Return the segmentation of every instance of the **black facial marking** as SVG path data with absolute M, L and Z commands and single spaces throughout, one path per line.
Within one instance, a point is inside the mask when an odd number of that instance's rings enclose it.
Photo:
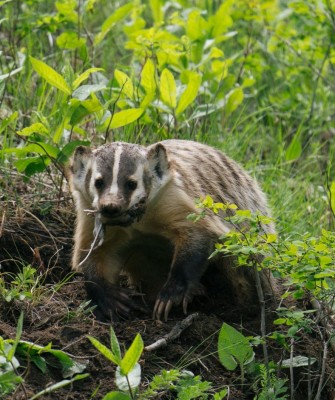
M 104 180 L 101 178 L 99 178 L 95 180 L 95 186 L 97 190 L 101 190 L 104 186 Z

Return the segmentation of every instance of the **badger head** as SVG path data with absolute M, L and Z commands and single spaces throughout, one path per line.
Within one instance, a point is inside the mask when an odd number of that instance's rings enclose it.
M 145 212 L 149 200 L 155 196 L 168 180 L 169 172 L 169 165 L 165 147 L 159 143 L 153 146 L 148 151 L 144 146 L 119 142 L 115 142 L 100 147 L 93 151 L 88 148 L 80 146 L 75 150 L 71 166 L 73 189 L 79 193 L 96 213 L 103 225 L 128 226 L 141 219 Z

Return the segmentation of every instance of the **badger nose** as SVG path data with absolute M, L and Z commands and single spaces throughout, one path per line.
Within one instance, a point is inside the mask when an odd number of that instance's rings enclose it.
M 110 205 L 105 205 L 101 207 L 100 212 L 102 216 L 109 217 L 113 217 L 118 216 L 121 212 L 121 207 L 117 205 L 113 204 L 108 204 Z

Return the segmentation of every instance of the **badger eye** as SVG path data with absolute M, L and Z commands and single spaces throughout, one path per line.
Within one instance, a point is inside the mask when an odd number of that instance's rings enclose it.
M 104 187 L 104 182 L 102 178 L 99 178 L 95 180 L 95 184 L 94 184 L 96 189 L 102 189 L 103 185 Z
M 134 191 L 137 187 L 137 182 L 133 180 L 129 180 L 126 182 L 126 186 L 129 190 Z

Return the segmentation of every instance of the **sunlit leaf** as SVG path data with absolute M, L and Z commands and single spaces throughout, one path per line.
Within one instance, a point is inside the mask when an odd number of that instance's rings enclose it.
M 164 69 L 162 72 L 160 82 L 160 93 L 161 99 L 165 104 L 171 108 L 175 108 L 176 106 L 176 85 L 175 80 L 172 73 L 167 69 Z
M 60 90 L 66 94 L 69 95 L 71 94 L 71 90 L 70 88 L 63 77 L 52 68 L 45 63 L 31 56 L 29 56 L 29 58 L 33 67 L 36 72 L 52 86 Z
M 109 128 L 113 129 L 121 127 L 131 123 L 137 120 L 142 115 L 144 110 L 141 108 L 132 108 L 134 109 L 129 109 L 118 112 L 113 115 L 106 120 L 103 125 L 105 129 L 106 128 L 110 127 Z
M 62 33 L 57 37 L 56 42 L 59 48 L 71 50 L 76 49 L 84 45 L 85 43 L 85 39 L 80 37 L 78 37 L 78 33 L 73 31 L 66 31 Z
M 122 93 L 126 94 L 130 99 L 134 99 L 134 88 L 131 79 L 123 72 L 117 69 L 114 72 L 114 76 L 119 85 L 122 90 Z
M 230 115 L 233 111 L 235 111 L 237 107 L 241 104 L 244 98 L 244 94 L 242 89 L 241 88 L 237 88 L 235 89 L 234 89 L 229 93 L 225 107 L 225 114 L 226 116 Z
M 117 8 L 116 11 L 107 18 L 102 25 L 101 32 L 95 37 L 94 44 L 97 45 L 100 43 L 112 28 L 115 24 L 125 18 L 130 12 L 133 8 L 135 6 L 131 3 L 129 3 Z
M 144 344 L 140 334 L 137 334 L 131 345 L 124 356 L 121 362 L 120 366 L 122 374 L 127 375 L 135 366 L 135 365 L 139 359 L 143 351 Z
M 72 85 L 73 89 L 76 89 L 84 80 L 88 79 L 88 78 L 92 73 L 105 70 L 102 68 L 98 68 L 94 67 L 88 69 L 81 74 L 73 81 Z
M 21 136 L 29 136 L 33 134 L 33 133 L 37 133 L 44 136 L 48 136 L 49 132 L 48 128 L 44 125 L 41 123 L 35 123 L 19 131 L 17 131 L 17 134 Z
M 193 102 L 197 95 L 201 82 L 201 76 L 195 72 L 191 72 L 189 75 L 189 80 L 187 85 L 179 100 L 178 105 L 176 109 L 176 115 L 180 114 Z

